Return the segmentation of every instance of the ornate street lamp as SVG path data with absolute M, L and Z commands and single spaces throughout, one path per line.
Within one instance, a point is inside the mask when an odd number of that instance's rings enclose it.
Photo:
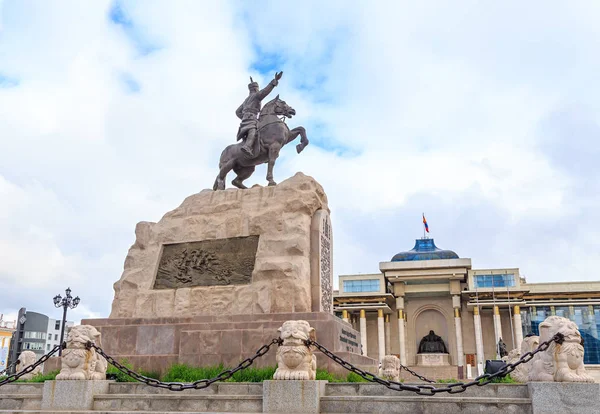
M 54 304 L 57 308 L 63 307 L 64 311 L 63 313 L 61 334 L 60 337 L 60 343 L 59 356 L 63 355 L 62 354 L 62 347 L 64 336 L 66 321 L 67 309 L 69 308 L 73 309 L 77 307 L 80 302 L 80 298 L 78 296 L 74 298 L 71 295 L 71 289 L 67 288 L 65 291 L 66 295 L 64 298 L 58 295 L 53 298 Z

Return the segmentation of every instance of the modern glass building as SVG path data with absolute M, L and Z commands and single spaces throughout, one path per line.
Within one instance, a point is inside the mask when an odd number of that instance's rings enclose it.
M 33 351 L 38 359 L 52 349 L 54 345 L 58 344 L 60 340 L 61 321 L 54 320 L 43 314 L 26 310 L 26 308 L 20 308 L 14 334 L 10 342 L 10 348 L 8 358 L 8 366 L 17 359 L 22 352 L 27 350 Z M 74 322 L 66 322 L 67 327 L 73 326 Z
M 404 365 L 415 366 L 434 377 L 443 378 L 461 378 L 467 376 L 469 367 L 473 377 L 482 371 L 486 360 L 499 358 L 497 344 L 501 338 L 508 350 L 519 349 L 524 335 L 539 334 L 539 324 L 549 316 L 556 315 L 568 318 L 577 323 L 584 341 L 585 359 L 589 372 L 600 377 L 600 282 L 528 283 L 517 268 L 477 269 L 472 267 L 471 259 L 459 257 L 455 252 L 438 248 L 433 239 L 417 239 L 413 249 L 395 254 L 390 261 L 379 263 L 379 273 L 339 276 L 340 291 L 334 292 L 334 312 L 360 331 L 363 353 L 377 359 L 388 354 L 396 354 Z M 418 351 L 420 341 L 431 329 L 442 338 L 448 350 L 448 356 L 436 366 L 420 366 L 423 362 Z

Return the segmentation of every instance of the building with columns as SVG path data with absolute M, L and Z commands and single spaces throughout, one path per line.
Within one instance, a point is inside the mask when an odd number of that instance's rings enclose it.
M 378 359 L 387 354 L 397 355 L 403 365 L 419 368 L 420 372 L 439 378 L 465 378 L 468 374 L 467 365 L 472 378 L 483 372 L 486 360 L 499 359 L 497 343 L 502 339 L 508 351 L 519 347 L 524 336 L 528 334 L 539 334 L 538 326 L 547 316 L 557 315 L 569 318 L 577 323 L 584 339 L 585 363 L 589 365 L 600 364 L 600 282 L 528 283 L 520 274 L 518 268 L 474 269 L 470 258 L 460 258 L 454 251 L 438 249 L 432 238 L 417 239 L 414 249 L 396 254 L 391 260 L 379 264 L 379 274 L 339 275 L 339 290 L 334 292 L 334 312 L 360 331 L 363 354 Z M 432 329 L 444 342 L 449 355 L 433 355 L 419 354 L 419 343 Z

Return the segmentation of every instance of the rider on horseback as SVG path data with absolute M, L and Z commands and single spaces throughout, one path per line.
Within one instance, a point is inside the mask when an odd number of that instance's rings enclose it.
M 259 85 L 250 78 L 251 82 L 248 86 L 249 90 L 249 95 L 239 107 L 236 111 L 236 115 L 242 120 L 238 131 L 237 138 L 238 141 L 245 138 L 244 145 L 240 148 L 248 157 L 254 157 L 253 150 L 254 142 L 256 137 L 258 125 L 258 121 L 257 117 L 261 110 L 261 101 L 278 85 L 278 81 L 282 76 L 282 72 L 275 73 L 275 78 L 262 90 L 259 91 Z

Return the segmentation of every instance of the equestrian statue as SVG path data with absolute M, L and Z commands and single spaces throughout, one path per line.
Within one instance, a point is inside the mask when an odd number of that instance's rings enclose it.
M 269 187 L 277 184 L 273 179 L 273 168 L 281 147 L 301 136 L 300 142 L 296 147 L 298 154 L 309 144 L 304 127 L 300 126 L 290 130 L 285 122 L 285 118 L 292 118 L 297 112 L 277 96 L 261 108 L 262 102 L 277 85 L 282 76 L 282 71 L 275 74 L 274 79 L 261 91 L 257 82 L 250 78 L 249 95 L 237 109 L 235 114 L 242 120 L 237 135 L 238 143 L 227 146 L 222 152 L 219 163 L 219 173 L 214 183 L 213 190 L 224 190 L 226 176 L 232 170 L 237 174 L 236 178 L 231 183 L 242 190 L 247 188 L 242 182 L 252 175 L 257 165 L 268 163 L 267 178 Z

